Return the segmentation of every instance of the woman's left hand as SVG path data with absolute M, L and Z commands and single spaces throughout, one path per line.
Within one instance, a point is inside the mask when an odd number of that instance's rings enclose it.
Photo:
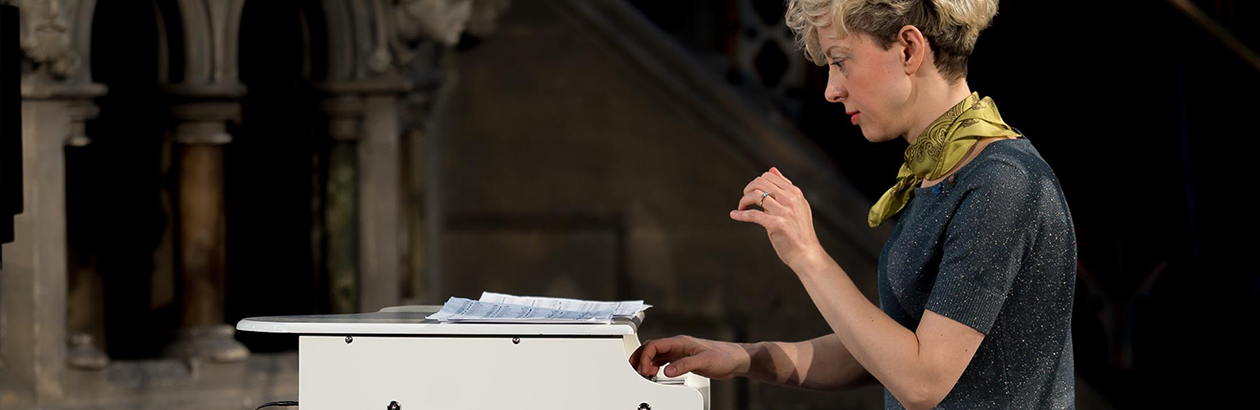
M 745 188 L 736 210 L 729 214 L 733 220 L 756 223 L 764 227 L 775 250 L 782 261 L 790 267 L 795 267 L 797 263 L 804 261 L 816 252 L 822 252 L 822 248 L 817 238 L 812 222 L 812 212 L 800 189 L 794 185 L 776 168 L 772 167 L 770 171 L 751 181 Z M 760 206 L 764 211 L 749 208 L 754 205 Z

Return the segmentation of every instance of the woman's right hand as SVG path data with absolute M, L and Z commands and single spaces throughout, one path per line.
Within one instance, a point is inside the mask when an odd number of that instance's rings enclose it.
M 674 377 L 689 372 L 712 379 L 727 379 L 746 374 L 749 366 L 750 357 L 746 350 L 737 344 L 696 338 L 684 335 L 679 335 L 670 338 L 646 341 L 630 356 L 630 365 L 647 378 L 656 375 L 660 366 L 669 363 L 664 372 L 666 377 Z

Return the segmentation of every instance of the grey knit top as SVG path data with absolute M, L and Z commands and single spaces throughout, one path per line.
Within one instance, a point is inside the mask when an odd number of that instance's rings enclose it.
M 1070 323 L 1076 273 L 1076 244 L 1072 220 L 1061 187 L 1054 173 L 1026 137 L 992 143 L 951 177 L 929 188 L 915 188 L 880 255 L 878 270 L 880 308 L 908 330 L 915 331 L 926 308 L 976 329 L 986 335 L 964 373 L 937 408 L 952 409 L 1047 409 L 1074 408 L 1074 366 Z M 885 388 L 885 409 L 904 408 Z

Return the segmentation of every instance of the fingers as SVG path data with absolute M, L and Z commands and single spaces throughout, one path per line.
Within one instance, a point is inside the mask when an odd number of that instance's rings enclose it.
M 671 362 L 664 370 L 664 376 L 672 378 L 691 371 L 694 367 L 698 359 L 694 356 L 691 356 Z
M 770 172 L 763 174 L 763 177 L 780 187 L 784 194 L 778 199 L 790 201 L 797 197 L 803 197 L 802 191 L 789 180 L 780 173 L 777 169 L 772 167 Z
M 730 213 L 730 217 L 737 221 L 755 223 L 764 227 L 769 230 L 771 230 L 781 225 L 784 219 L 783 217 L 769 214 L 768 213 L 755 210 L 737 210 Z M 767 198 L 768 204 L 771 198 Z
M 667 377 L 675 377 L 688 372 L 695 368 L 697 359 L 693 356 L 682 355 L 678 346 L 659 342 L 650 342 L 641 346 L 632 356 L 632 364 L 638 373 L 646 377 L 657 375 L 660 370 L 661 366 L 665 366 L 663 374 Z M 655 352 L 654 356 L 649 357 L 649 354 Z
M 639 347 L 634 354 L 636 357 L 634 361 L 636 371 L 642 375 L 647 376 L 649 375 L 648 370 L 656 356 L 658 344 L 650 341 Z
M 655 375 L 660 365 L 670 362 L 684 355 L 682 351 L 682 346 L 678 338 L 670 338 L 659 340 L 650 340 L 639 348 L 633 355 L 632 362 L 636 371 L 645 376 Z
M 631 354 L 629 359 L 631 367 L 637 369 L 639 368 L 640 356 L 645 347 L 647 343 L 651 342 L 651 340 L 647 339 Z
M 763 197 L 763 192 L 759 190 L 755 190 L 742 196 L 737 206 L 737 210 L 746 210 L 755 204 L 767 212 L 776 213 L 783 205 L 771 195 Z
M 770 192 L 774 195 L 784 191 L 785 190 L 769 178 L 769 177 L 774 175 L 767 172 L 749 182 L 744 189 L 744 193 L 746 194 L 754 190 L 760 190 L 764 192 Z
M 776 167 L 772 167 L 768 173 L 762 174 L 777 185 L 784 189 L 795 185 L 783 175 Z
M 800 190 L 779 172 L 777 168 L 772 167 L 769 171 L 756 178 L 746 185 L 743 192 L 747 194 L 757 190 L 764 192 L 769 192 L 774 196 L 781 200 L 786 199 L 790 196 L 800 194 Z
M 789 185 L 793 185 L 793 183 L 789 180 L 775 167 L 771 167 L 770 172 L 782 179 Z

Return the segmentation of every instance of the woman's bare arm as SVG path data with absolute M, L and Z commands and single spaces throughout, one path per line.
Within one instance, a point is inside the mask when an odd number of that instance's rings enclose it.
M 833 333 L 805 341 L 792 343 L 786 342 L 763 342 L 739 345 L 749 353 L 750 361 L 747 372 L 744 376 L 752 379 L 783 386 L 820 391 L 833 391 L 863 386 L 877 382 L 843 345 L 838 336 Z
M 856 287 L 849 276 L 822 248 L 813 230 L 812 214 L 801 190 L 784 177 L 777 169 L 772 168 L 745 187 L 745 195 L 731 217 L 736 220 L 756 223 L 764 227 L 779 257 L 797 274 L 808 294 L 849 353 L 899 401 L 908 409 L 934 409 L 955 386 L 985 337 L 979 330 L 927 309 L 915 330 L 911 330 L 900 324 L 867 299 Z M 749 209 L 753 204 L 761 204 L 765 212 Z

